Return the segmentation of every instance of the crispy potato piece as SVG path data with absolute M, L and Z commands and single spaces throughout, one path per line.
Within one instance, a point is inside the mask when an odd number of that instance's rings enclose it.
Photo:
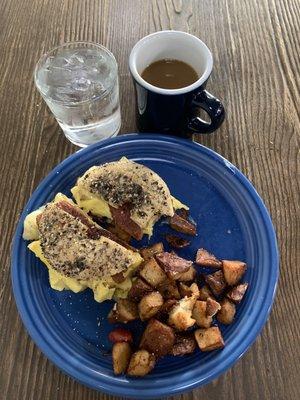
M 153 354 L 157 357 L 162 357 L 170 352 L 175 342 L 175 337 L 173 329 L 167 325 L 155 319 L 151 319 L 153 320 L 149 321 L 141 339 L 140 345 L 139 347 L 148 351 Z
M 243 283 L 245 284 L 240 284 L 235 287 L 228 292 L 226 296 L 232 301 L 235 303 L 240 303 L 243 298 L 246 291 L 248 287 L 248 283 Z
M 108 338 L 111 342 L 115 343 L 120 342 L 132 342 L 133 340 L 132 333 L 129 331 L 123 328 L 116 328 L 109 333 Z
M 206 302 L 206 312 L 207 316 L 211 316 L 212 317 L 217 314 L 217 313 L 221 308 L 221 307 L 220 303 L 213 299 L 209 297 Z
M 157 319 L 163 320 L 168 318 L 168 315 L 173 307 L 178 304 L 178 301 L 174 299 L 169 299 L 165 301 L 159 312 L 156 316 Z
M 190 288 L 185 284 L 181 282 L 180 281 L 178 286 L 180 294 L 180 295 L 182 298 L 191 296 L 192 294 L 192 292 Z
M 161 294 L 163 298 L 167 300 L 170 299 L 180 299 L 180 295 L 175 281 L 171 279 L 168 278 L 168 279 L 161 283 L 157 288 L 157 289 Z
M 225 298 L 221 302 L 221 309 L 217 314 L 217 318 L 220 323 L 227 325 L 232 323 L 233 322 L 236 311 L 236 307 L 234 303 L 233 303 L 229 300 Z
M 169 313 L 168 324 L 175 327 L 177 330 L 182 331 L 186 330 L 194 325 L 196 321 L 192 317 L 192 312 L 196 299 L 193 295 L 190 297 L 185 297 L 178 302 L 178 304 L 173 307 Z
M 209 286 L 215 296 L 220 296 L 223 292 L 227 285 L 226 284 L 223 272 L 220 270 L 212 274 L 206 275 L 204 277 L 205 281 Z
M 114 374 L 118 375 L 126 372 L 132 352 L 131 349 L 130 344 L 126 342 L 118 342 L 113 345 L 112 351 L 112 355 L 113 365 Z
M 156 259 L 161 266 L 170 278 L 175 279 L 175 280 L 180 278 L 181 274 L 187 272 L 190 267 L 191 267 L 193 263 L 176 255 L 174 252 L 168 253 L 169 252 L 164 252 L 156 255 Z
M 181 297 L 186 297 L 195 296 L 197 299 L 199 296 L 199 290 L 198 286 L 195 282 L 190 285 L 192 286 L 188 286 L 181 282 L 179 282 L 179 290 Z
M 223 271 L 225 279 L 228 285 L 232 286 L 236 285 L 240 281 L 246 270 L 246 265 L 244 262 L 238 261 L 224 260 L 222 261 L 223 267 Z
M 144 296 L 141 300 L 138 305 L 138 309 L 140 318 L 143 321 L 147 320 L 153 317 L 154 315 L 158 313 L 161 308 L 163 304 L 163 299 L 160 293 L 158 292 L 153 292 Z
M 175 343 L 172 348 L 171 353 L 172 355 L 177 356 L 193 353 L 196 348 L 196 342 L 194 336 L 195 335 L 176 335 L 175 339 Z
M 153 291 L 153 288 L 141 278 L 137 278 L 133 283 L 131 288 L 128 294 L 128 298 L 138 302 L 147 294 Z
M 221 332 L 218 327 L 211 327 L 207 329 L 199 329 L 194 332 L 195 338 L 199 347 L 201 351 L 209 351 L 224 347 L 224 341 Z
M 146 375 L 154 368 L 155 364 L 155 356 L 147 351 L 145 350 L 138 350 L 138 351 L 134 353 L 131 357 L 127 371 L 127 374 L 131 376 L 144 376 Z
M 110 323 L 122 322 L 125 323 L 132 321 L 138 318 L 139 315 L 137 305 L 132 301 L 128 299 L 118 299 L 113 308 L 108 315 L 108 319 Z
M 196 270 L 193 266 L 189 266 L 191 267 L 185 272 L 179 275 L 181 276 L 178 277 L 178 281 L 183 282 L 188 282 L 193 281 L 196 277 Z
M 183 248 L 189 246 L 191 242 L 185 239 L 175 235 L 167 234 L 165 236 L 166 241 L 173 247 L 176 248 Z
M 200 287 L 199 294 L 199 300 L 206 301 L 208 297 L 213 298 L 213 295 L 211 291 L 207 285 L 206 285 L 201 288 Z
M 207 304 L 205 301 L 201 301 L 197 300 L 195 304 L 192 312 L 192 316 L 196 321 L 196 323 L 199 327 L 204 328 L 208 328 L 211 326 L 212 322 L 212 317 L 207 315 Z
M 139 275 L 148 283 L 153 287 L 155 288 L 165 280 L 167 279 L 167 276 L 163 270 L 155 260 L 153 257 L 146 262 L 141 267 L 139 271 Z
M 213 254 L 209 253 L 208 251 L 203 248 L 201 248 L 197 251 L 196 260 L 196 264 L 198 264 L 206 267 L 217 268 L 221 268 L 222 266 L 222 262 L 216 258 Z
M 170 227 L 175 230 L 179 232 L 180 232 L 194 236 L 196 235 L 196 225 L 191 222 L 188 220 L 183 218 L 179 215 L 175 213 L 174 214 L 169 220 Z
M 159 242 L 160 243 L 156 243 L 151 246 L 140 249 L 140 253 L 143 259 L 146 261 L 150 259 L 155 256 L 155 255 L 164 251 L 164 248 L 163 243 Z

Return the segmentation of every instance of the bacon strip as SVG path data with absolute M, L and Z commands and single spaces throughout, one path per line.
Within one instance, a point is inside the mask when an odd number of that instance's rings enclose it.
M 100 229 L 94 224 L 84 215 L 82 211 L 66 201 L 61 201 L 54 204 L 56 205 L 56 206 L 71 215 L 75 218 L 79 219 L 88 229 L 88 234 L 89 238 L 94 239 L 98 239 L 101 235 Z
M 119 227 L 130 235 L 137 240 L 141 240 L 143 236 L 143 234 L 142 230 L 138 224 L 134 222 L 131 218 L 130 211 L 130 207 L 128 204 L 124 204 L 124 205 L 118 208 L 115 208 L 111 206 L 109 206 L 115 225 Z
M 101 227 L 96 225 L 92 222 L 89 219 L 81 210 L 66 201 L 62 201 L 55 203 L 55 205 L 75 218 L 79 219 L 88 229 L 88 234 L 89 238 L 94 239 L 98 239 L 102 236 L 106 237 L 112 240 L 126 248 L 136 252 L 134 248 L 124 241 L 122 240 L 112 233 Z
M 177 248 L 182 248 L 186 247 L 190 245 L 190 241 L 187 240 L 178 236 L 169 234 L 166 234 L 165 236 L 166 240 L 172 247 Z
M 171 218 L 170 216 L 169 223 L 171 228 L 179 232 L 180 232 L 194 236 L 196 235 L 196 226 L 189 221 L 183 218 L 177 214 L 175 213 Z

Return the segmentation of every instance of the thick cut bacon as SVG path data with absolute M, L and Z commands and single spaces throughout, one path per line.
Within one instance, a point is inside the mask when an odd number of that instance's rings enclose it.
M 187 220 L 183 218 L 179 215 L 175 213 L 172 217 L 170 217 L 169 223 L 171 228 L 179 232 L 180 232 L 194 236 L 196 235 L 196 227 L 194 224 Z
M 115 225 L 119 227 L 130 235 L 137 240 L 141 240 L 143 236 L 143 234 L 142 230 L 138 224 L 131 219 L 130 208 L 129 204 L 125 204 L 121 207 L 117 208 L 110 206 L 110 209 Z
M 75 218 L 79 219 L 88 229 L 88 235 L 90 239 L 98 239 L 102 236 L 106 237 L 112 240 L 126 248 L 135 251 L 135 249 L 127 243 L 118 237 L 114 234 L 101 227 L 96 225 L 79 209 L 77 207 L 66 201 L 62 201 L 55 203 L 55 205 Z
M 187 240 L 183 238 L 176 236 L 177 235 L 166 234 L 165 236 L 166 240 L 172 247 L 177 248 L 182 248 L 186 247 L 190 245 L 190 241 Z
M 88 229 L 88 234 L 89 238 L 94 239 L 98 239 L 101 235 L 101 231 L 97 226 L 92 223 L 86 215 L 84 215 L 82 211 L 75 207 L 70 203 L 66 201 L 60 201 L 55 204 L 56 206 L 60 208 L 64 211 L 71 215 L 75 218 L 79 219 Z

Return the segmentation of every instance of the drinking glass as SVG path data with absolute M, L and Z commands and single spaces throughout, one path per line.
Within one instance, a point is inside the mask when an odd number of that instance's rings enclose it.
M 60 125 L 66 137 L 73 143 L 81 147 L 87 146 L 103 139 L 115 136 L 119 132 L 121 121 L 119 99 L 118 70 L 116 61 L 112 53 L 106 48 L 100 44 L 83 42 L 73 42 L 64 44 L 55 48 L 42 56 L 36 66 L 34 75 L 36 86 Z

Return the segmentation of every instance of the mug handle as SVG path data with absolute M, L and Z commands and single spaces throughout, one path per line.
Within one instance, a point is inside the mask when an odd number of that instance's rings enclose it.
M 203 90 L 196 94 L 193 99 L 191 104 L 192 108 L 201 108 L 206 111 L 212 121 L 207 122 L 196 116 L 191 117 L 188 123 L 188 129 L 195 133 L 210 133 L 216 130 L 221 125 L 224 120 L 225 116 L 225 112 L 224 107 L 220 100 L 216 98 L 207 91 Z

